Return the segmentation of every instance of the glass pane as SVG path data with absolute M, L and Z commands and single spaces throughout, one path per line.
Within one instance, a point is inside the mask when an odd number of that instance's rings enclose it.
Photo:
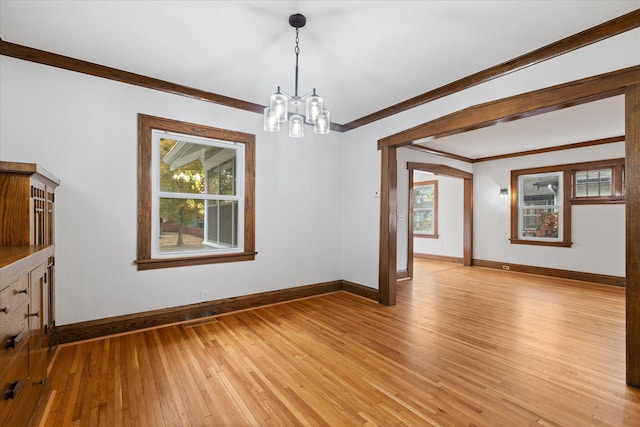
M 203 165 L 200 159 L 200 154 L 207 149 L 212 148 L 206 145 L 195 144 L 181 141 L 164 138 L 160 140 L 160 191 L 166 192 L 187 193 L 199 194 L 204 192 L 204 170 Z
M 423 210 L 414 210 L 413 215 L 413 225 L 414 233 L 421 234 L 434 234 L 434 214 L 433 209 Z
M 599 196 L 600 184 L 597 182 L 589 182 L 587 191 L 587 195 L 590 197 L 595 197 Z
M 587 172 L 585 171 L 579 171 L 581 172 L 576 172 L 576 182 L 578 185 L 582 184 L 586 184 L 587 178 Z
M 207 193 L 219 195 L 236 195 L 235 150 L 226 148 L 220 150 L 212 157 L 206 160 L 206 164 L 211 167 L 207 169 Z
M 611 182 L 612 180 L 612 169 L 610 168 L 606 168 L 608 169 L 601 169 L 600 172 L 600 181 L 603 182 Z
M 417 209 L 424 208 L 434 208 L 434 184 L 429 184 L 429 185 L 414 187 L 413 192 L 414 198 L 414 202 L 413 207 Z
M 587 188 L 586 183 L 582 183 L 584 184 L 577 184 L 576 187 L 576 197 L 586 197 L 587 195 Z
M 559 204 L 558 193 L 560 186 L 559 180 L 560 182 L 559 174 L 548 174 L 539 176 L 533 175 L 526 175 L 521 178 L 523 198 L 522 200 L 524 206 L 550 206 Z
M 522 226 L 521 233 L 522 237 L 559 238 L 559 209 L 541 208 L 527 208 L 522 210 Z
M 611 183 L 602 183 L 600 189 L 600 195 L 603 196 L 612 196 L 612 187 Z
M 237 248 L 238 222 L 238 201 L 207 201 L 207 236 L 206 243 L 214 247 L 225 248 Z
M 199 250 L 206 249 L 203 244 L 204 230 L 204 201 L 196 199 L 182 199 L 160 198 L 160 229 L 159 244 L 160 252 L 169 252 Z

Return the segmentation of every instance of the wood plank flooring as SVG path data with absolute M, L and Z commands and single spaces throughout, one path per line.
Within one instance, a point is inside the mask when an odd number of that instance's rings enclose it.
M 344 291 L 227 315 L 203 322 L 171 326 L 60 347 L 52 369 L 52 396 L 43 426 L 392 426 L 640 426 L 640 390 L 625 386 L 625 302 L 622 288 L 416 259 L 416 279 L 398 284 L 396 306 L 386 307 Z

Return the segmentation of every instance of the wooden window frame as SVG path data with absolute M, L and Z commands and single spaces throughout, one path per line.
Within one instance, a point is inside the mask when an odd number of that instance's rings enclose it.
M 624 171 L 625 162 L 624 158 L 590 162 L 573 165 L 571 172 L 571 180 L 572 186 L 571 203 L 575 205 L 594 204 L 620 204 L 625 202 L 625 194 Z M 575 196 L 576 180 L 576 173 L 581 172 L 598 169 L 606 169 L 611 167 L 612 173 L 612 196 L 593 196 L 579 197 Z
M 138 270 L 143 270 L 220 263 L 255 260 L 255 135 L 169 119 L 138 114 L 138 200 L 137 211 L 138 215 L 137 258 L 135 262 Z M 152 130 L 159 130 L 244 144 L 245 149 L 244 240 L 244 251 L 235 253 L 197 255 L 185 257 L 156 258 L 152 256 L 152 161 Z
M 412 187 L 412 190 L 417 187 L 430 185 L 434 185 L 433 200 L 433 223 L 434 221 L 433 233 L 416 233 L 414 229 L 413 212 L 415 208 L 413 204 L 414 199 L 413 194 L 413 190 L 410 196 L 410 201 L 409 211 L 411 216 L 410 221 L 411 230 L 413 237 L 424 238 L 431 238 L 436 239 L 439 237 L 438 230 L 438 180 L 431 180 L 425 181 L 415 182 Z
M 511 235 L 510 242 L 513 244 L 521 244 L 545 246 L 568 247 L 572 246 L 571 237 L 571 208 L 570 199 L 571 183 L 565 166 L 552 166 L 550 167 L 533 168 L 511 171 Z M 519 176 L 526 175 L 545 174 L 547 173 L 558 173 L 562 175 L 562 207 L 561 218 L 562 226 L 560 240 L 547 241 L 542 238 L 536 238 L 524 239 L 520 238 L 519 229 Z
M 625 188 L 624 183 L 624 158 L 604 160 L 572 164 L 516 170 L 511 170 L 511 234 L 510 243 L 515 244 L 520 244 L 563 247 L 571 247 L 571 205 L 599 204 L 624 203 Z M 559 172 L 563 174 L 563 181 L 562 236 L 561 241 L 549 241 L 519 238 L 518 225 L 519 221 L 518 202 L 518 178 L 522 175 L 549 173 L 551 172 Z M 574 190 L 575 172 L 608 167 L 613 167 L 613 197 L 601 197 L 573 198 Z

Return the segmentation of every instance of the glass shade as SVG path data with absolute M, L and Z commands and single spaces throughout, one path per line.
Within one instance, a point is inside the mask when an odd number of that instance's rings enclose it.
M 276 132 L 280 130 L 280 122 L 277 115 L 271 108 L 268 107 L 264 109 L 264 130 L 268 132 Z
M 295 138 L 300 138 L 304 136 L 304 119 L 300 114 L 295 114 L 290 117 L 289 122 L 289 136 Z
M 307 98 L 306 103 L 306 123 L 315 123 L 318 118 L 323 111 L 323 99 L 315 94 L 315 89 L 314 93 Z
M 327 110 L 323 110 L 319 115 L 314 124 L 314 132 L 317 134 L 328 134 L 330 131 L 330 112 Z
M 269 108 L 273 111 L 276 116 L 278 121 L 282 122 L 287 121 L 288 115 L 288 97 L 284 94 L 282 94 L 278 89 L 278 92 L 272 95 L 271 94 Z

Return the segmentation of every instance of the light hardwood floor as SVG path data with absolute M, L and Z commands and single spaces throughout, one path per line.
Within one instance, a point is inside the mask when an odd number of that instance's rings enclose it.
M 416 279 L 399 283 L 396 306 L 387 307 L 348 293 L 340 292 L 228 315 L 202 322 L 172 326 L 60 347 L 52 371 L 52 397 L 42 426 L 216 426 L 276 425 L 345 426 L 358 425 L 459 426 L 640 426 L 640 391 L 624 385 L 625 289 L 565 280 L 429 261 L 415 260 Z

